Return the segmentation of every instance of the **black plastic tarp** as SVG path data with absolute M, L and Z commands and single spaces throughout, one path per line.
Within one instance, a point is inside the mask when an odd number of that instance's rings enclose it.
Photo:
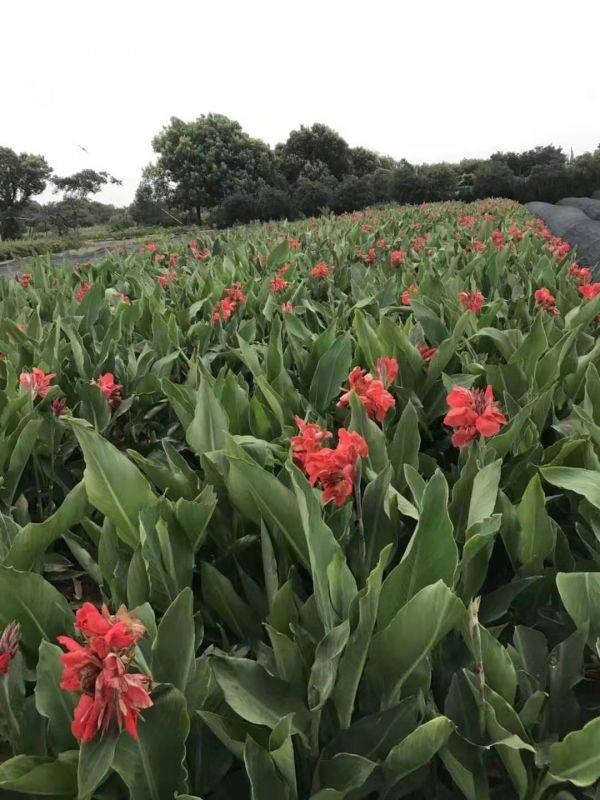
M 568 197 L 558 201 L 558 205 L 575 207 L 581 210 L 591 219 L 596 220 L 600 220 L 600 199 L 581 197 Z
M 583 266 L 589 266 L 592 270 L 594 280 L 600 280 L 600 220 L 592 220 L 581 210 L 572 206 L 564 205 L 556 205 L 540 202 L 532 202 L 525 205 L 531 213 L 543 220 L 552 234 L 561 238 L 576 250 L 578 262 Z

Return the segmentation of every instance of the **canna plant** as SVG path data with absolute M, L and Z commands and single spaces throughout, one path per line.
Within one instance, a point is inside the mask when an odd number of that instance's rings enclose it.
M 599 348 L 596 339 L 600 303 L 590 271 L 577 265 L 567 247 L 512 201 L 487 201 L 381 209 L 300 223 L 249 227 L 194 244 L 147 245 L 134 255 L 115 253 L 78 271 L 38 264 L 27 279 L 0 284 L 0 457 L 4 466 L 0 497 L 0 722 L 6 755 L 0 766 L 0 794 L 90 799 L 229 798 L 307 800 L 395 798 L 562 800 L 597 796 L 600 776 L 600 633 Z

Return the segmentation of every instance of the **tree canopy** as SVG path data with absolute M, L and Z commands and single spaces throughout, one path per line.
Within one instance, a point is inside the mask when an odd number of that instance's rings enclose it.
M 234 192 L 256 191 L 262 185 L 267 185 L 273 178 L 273 157 L 268 145 L 244 132 L 240 124 L 220 114 L 207 114 L 189 123 L 173 117 L 170 122 L 153 140 L 153 146 L 158 155 L 157 168 L 174 187 L 175 200 L 185 208 L 194 209 L 198 218 L 202 209 L 217 205 Z
M 5 147 L 0 147 L 0 237 L 4 239 L 14 237 L 18 234 L 19 226 L 18 216 L 20 211 L 32 197 L 43 192 L 52 170 L 43 156 L 25 153 L 18 154 L 12 149 Z

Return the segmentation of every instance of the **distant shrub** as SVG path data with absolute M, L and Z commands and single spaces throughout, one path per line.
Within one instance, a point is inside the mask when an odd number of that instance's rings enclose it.
M 360 178 L 353 176 L 349 176 L 339 183 L 333 197 L 333 209 L 338 213 L 346 211 L 360 210 L 373 203 L 373 194 L 371 182 L 368 176 Z
M 219 228 L 229 227 L 236 224 L 245 224 L 257 218 L 258 214 L 257 201 L 253 196 L 243 193 L 235 193 L 226 198 L 214 213 L 214 222 Z
M 330 207 L 331 201 L 331 192 L 326 184 L 319 181 L 306 180 L 299 183 L 295 193 L 295 201 L 298 211 L 306 217 L 310 217 L 318 215 L 322 209 L 326 209 Z
M 259 219 L 265 221 L 285 219 L 292 219 L 295 215 L 291 196 L 288 191 L 272 187 L 265 187 L 259 191 L 257 199 L 257 209 Z

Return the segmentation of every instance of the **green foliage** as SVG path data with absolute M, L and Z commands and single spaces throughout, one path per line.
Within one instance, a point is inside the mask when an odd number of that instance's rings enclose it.
M 410 798 L 560 800 L 599 791 L 597 691 L 600 636 L 600 446 L 598 317 L 600 301 L 582 299 L 569 256 L 559 261 L 536 223 L 513 201 L 415 206 L 237 229 L 192 242 L 157 242 L 134 252 L 108 255 L 80 270 L 35 263 L 28 287 L 12 279 L 0 282 L 0 627 L 20 622 L 20 648 L 0 678 L 0 735 L 7 755 L 0 768 L 0 795 L 116 800 L 172 798 L 321 800 Z M 151 706 L 142 709 L 137 740 L 110 719 L 106 733 L 82 745 L 70 725 L 82 692 L 65 691 L 60 635 L 86 643 L 73 615 L 85 599 L 115 614 L 124 603 L 148 634 L 121 655 L 124 672 L 152 675 Z M 489 384 L 506 420 L 497 433 L 457 448 L 445 418 L 452 389 L 482 390 Z M 297 417 L 332 434 L 321 453 L 332 469 L 312 485 L 290 443 L 298 433 Z M 454 177 L 447 165 L 418 169 L 396 166 L 389 185 L 414 196 L 435 184 L 448 193 Z M 392 403 L 381 420 L 370 407 L 381 356 L 398 360 L 397 377 L 384 370 Z M 365 438 L 369 452 L 348 472 L 334 460 L 343 428 Z M 25 390 L 32 368 L 55 374 L 45 398 Z M 485 306 L 476 314 L 463 308 L 460 292 L 481 290 Z M 544 286 L 555 296 L 559 315 L 538 308 L 534 292 Z M 340 504 L 323 502 L 326 478 L 347 488 Z M 354 367 L 371 373 L 341 405 Z M 319 261 L 331 270 L 325 278 L 311 275 Z M 413 283 L 418 288 L 408 305 L 401 296 Z M 370 166 L 374 154 L 353 154 Z M 508 245 L 493 245 L 498 230 Z M 121 387 L 116 398 L 107 374 Z M 370 183 L 355 176 L 341 184 Z M 0 646 L 9 651 L 11 628 Z M 405 253 L 393 267 L 391 253 Z

